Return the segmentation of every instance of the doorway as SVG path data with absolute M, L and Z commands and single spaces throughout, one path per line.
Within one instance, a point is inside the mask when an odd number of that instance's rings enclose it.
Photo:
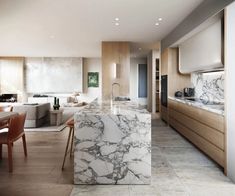
M 147 64 L 138 64 L 138 98 L 147 98 Z

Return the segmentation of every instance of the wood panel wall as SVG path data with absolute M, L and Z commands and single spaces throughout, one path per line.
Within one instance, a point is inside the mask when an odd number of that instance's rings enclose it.
M 119 89 L 116 85 L 114 94 L 120 96 L 129 96 L 130 90 L 129 91 L 130 65 L 130 47 L 129 42 L 102 42 L 102 98 L 105 99 L 110 99 L 111 97 L 112 89 L 112 85 L 115 81 L 116 82 L 120 84 L 120 88 Z M 118 77 L 116 78 L 113 77 L 113 64 L 116 63 L 117 65 Z
M 179 71 L 179 67 L 178 52 L 178 48 L 171 48 L 170 50 L 169 48 L 169 52 L 168 59 L 169 57 L 168 70 L 168 96 L 172 96 L 173 97 L 176 91 L 183 91 L 183 88 L 187 87 L 191 87 L 191 75 L 189 74 L 181 74 Z
M 2 94 L 13 93 L 17 93 L 18 95 L 18 101 L 22 101 L 24 94 L 24 57 L 0 57 L 0 93 Z

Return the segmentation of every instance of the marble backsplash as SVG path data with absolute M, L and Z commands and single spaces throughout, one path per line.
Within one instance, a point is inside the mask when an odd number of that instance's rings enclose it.
M 191 80 L 192 84 L 195 89 L 195 97 L 200 99 L 204 104 L 217 103 L 225 102 L 224 101 L 224 71 L 217 71 L 219 72 L 201 73 L 193 73 L 191 76 Z

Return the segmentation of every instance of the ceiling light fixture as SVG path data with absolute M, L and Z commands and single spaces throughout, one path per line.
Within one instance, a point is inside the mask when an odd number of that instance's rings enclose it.
M 117 22 L 114 24 L 117 26 L 119 26 L 119 23 Z
M 119 21 L 119 18 L 115 18 L 115 21 Z
M 142 48 L 139 48 L 139 50 L 142 50 Z
M 160 23 L 155 23 L 156 26 L 160 25 L 158 24 Z
M 159 21 L 162 21 L 162 18 L 158 18 Z

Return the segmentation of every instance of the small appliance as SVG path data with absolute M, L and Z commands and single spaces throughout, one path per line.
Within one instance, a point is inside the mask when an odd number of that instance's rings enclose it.
M 175 97 L 182 97 L 183 95 L 184 94 L 180 91 L 176 91 L 175 93 Z
M 184 88 L 184 97 L 194 97 L 195 93 L 195 89 L 194 88 L 190 88 L 186 87 L 188 88 Z

